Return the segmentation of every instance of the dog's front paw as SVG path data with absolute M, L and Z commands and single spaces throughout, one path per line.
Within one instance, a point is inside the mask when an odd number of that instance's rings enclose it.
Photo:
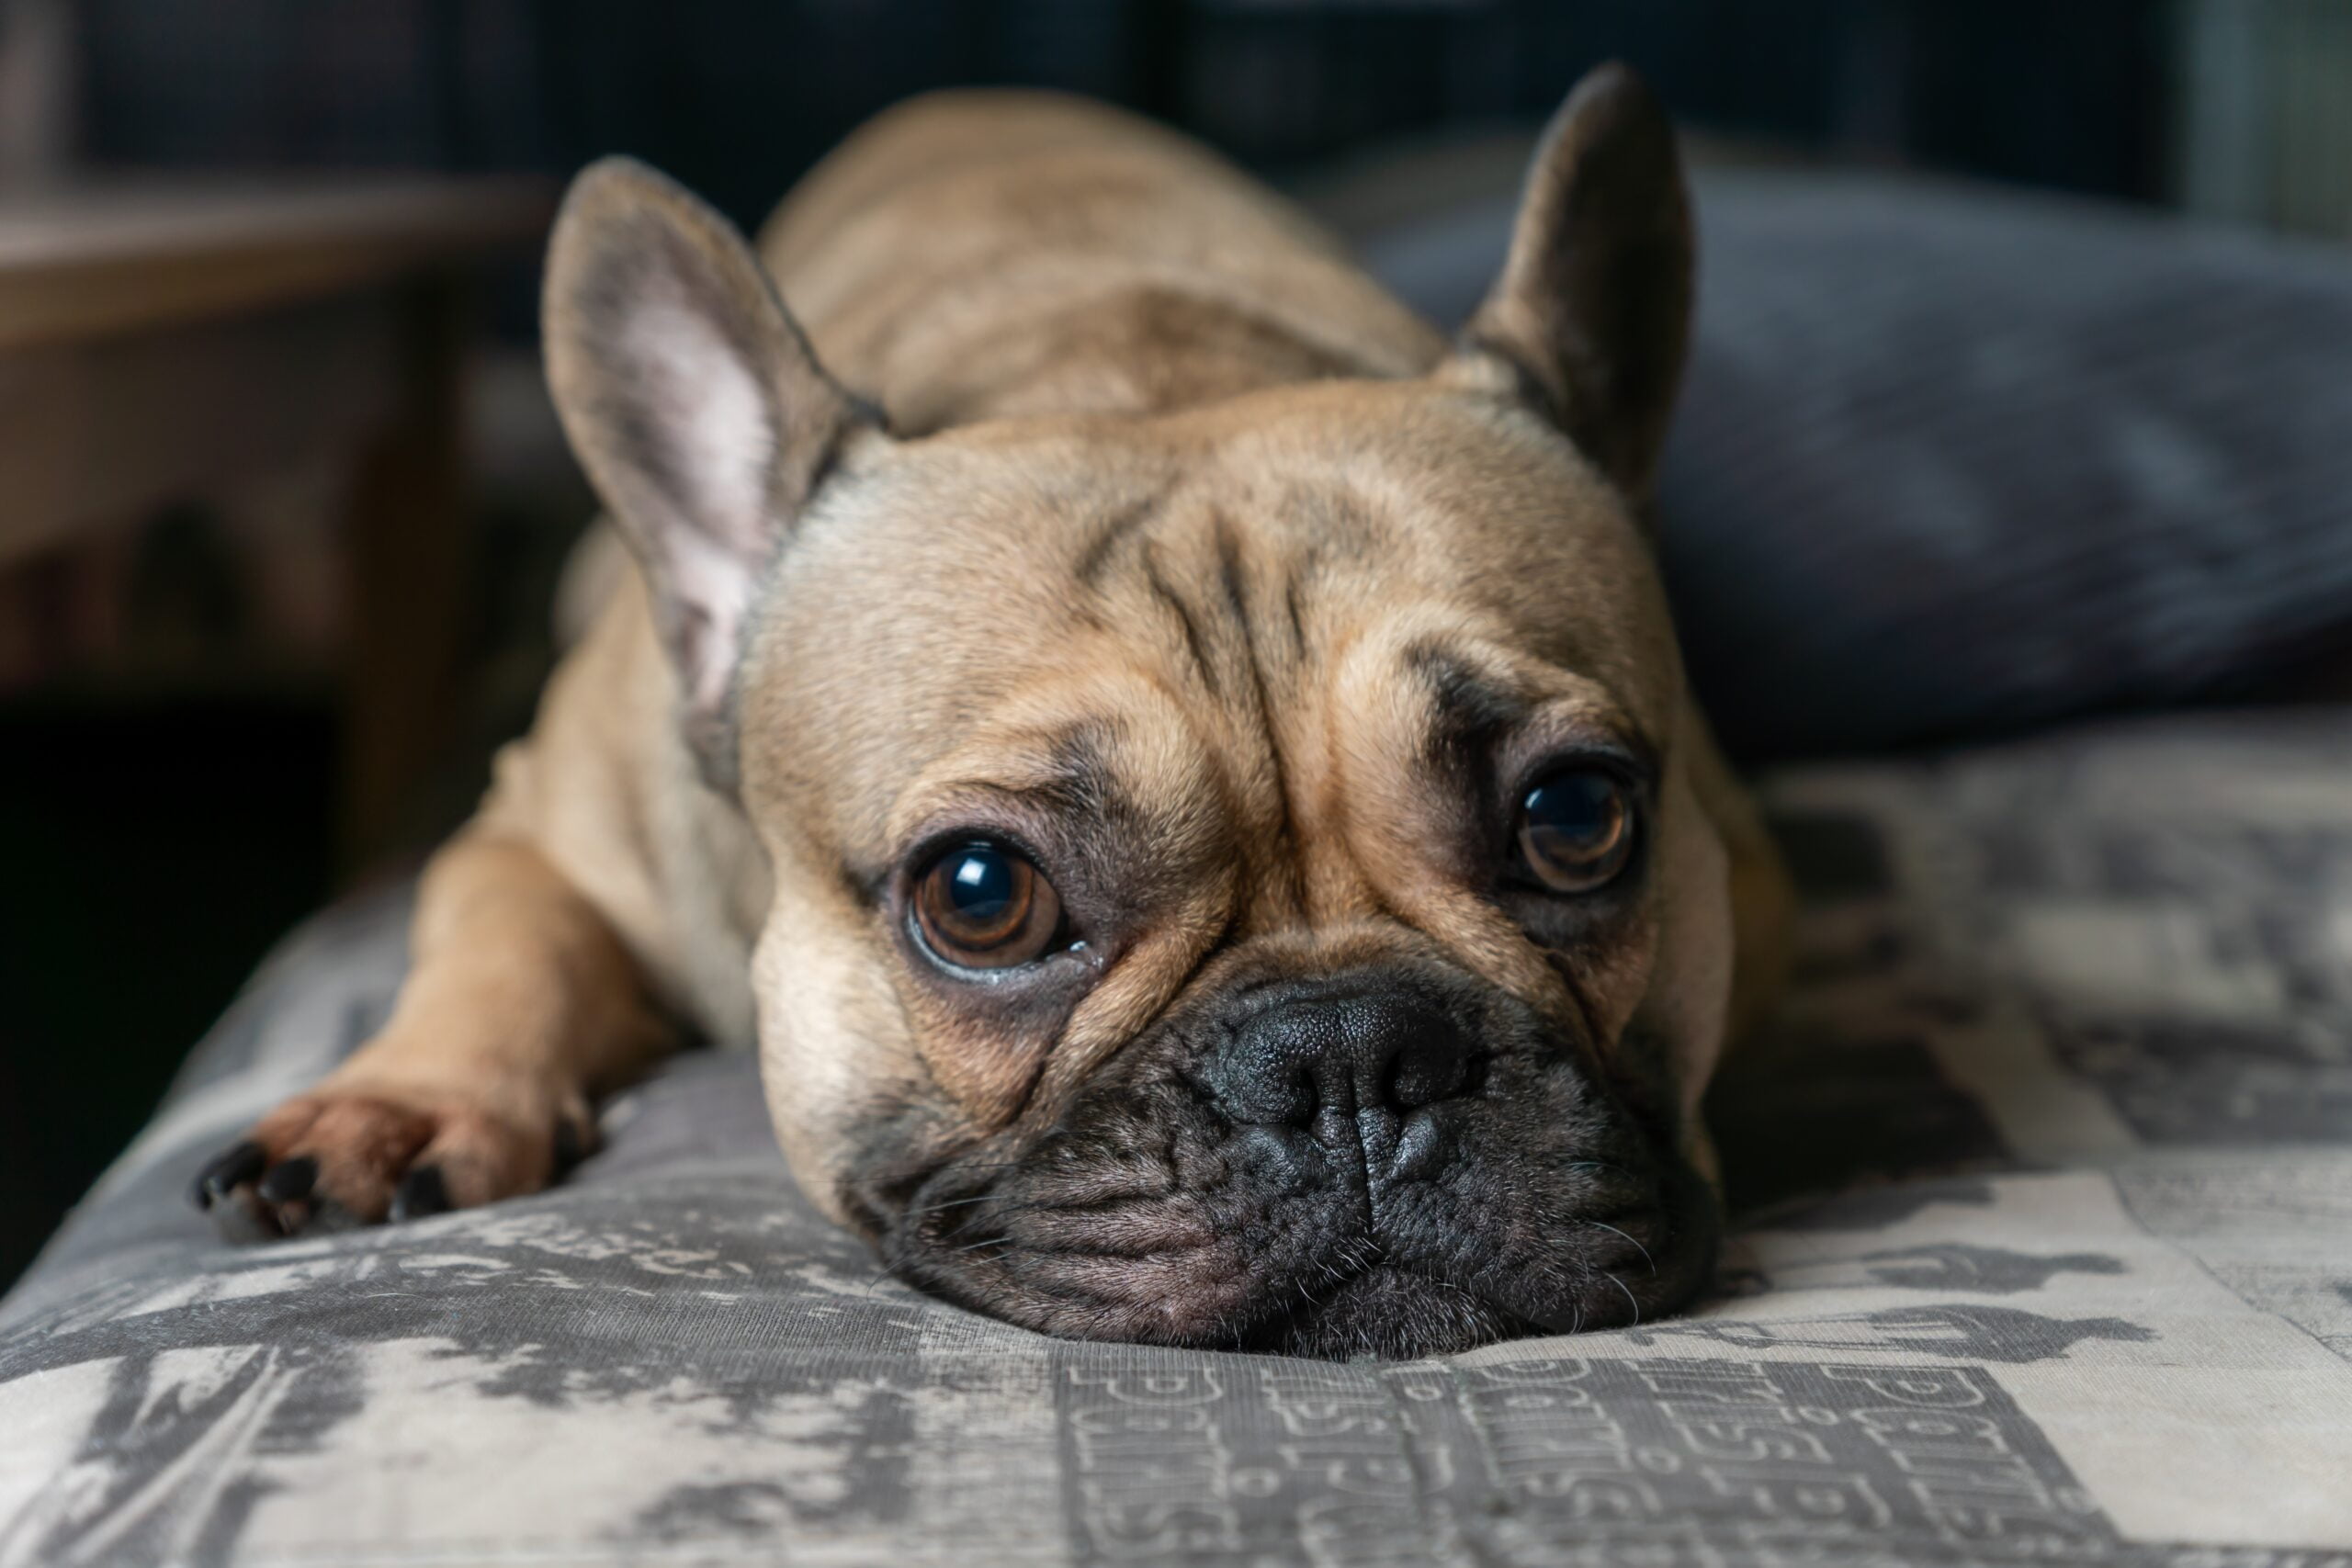
M 583 1104 L 539 1106 L 500 1097 L 327 1086 L 282 1103 L 198 1174 L 191 1195 L 228 1239 L 243 1241 L 344 1229 L 357 1224 L 413 1219 L 540 1190 L 583 1154 L 591 1125 Z

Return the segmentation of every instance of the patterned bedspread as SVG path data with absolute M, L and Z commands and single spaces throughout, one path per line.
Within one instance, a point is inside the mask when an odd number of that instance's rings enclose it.
M 399 894 L 334 911 L 288 943 L 194 1059 L 174 1098 L 0 1310 L 0 1564 L 847 1563 L 1636 1564 L 2163 1563 L 2187 1568 L 2312 1568 L 2352 1562 L 2352 724 L 2322 713 L 2170 719 L 1917 761 L 1792 772 L 1770 793 L 1808 892 L 1799 982 L 1773 1031 L 1729 1067 L 1712 1100 L 1740 1218 L 1715 1296 L 1693 1315 L 1605 1334 L 1510 1343 L 1442 1360 L 1342 1365 L 1052 1341 L 933 1303 L 880 1278 L 862 1247 L 817 1220 L 788 1186 L 741 1059 L 695 1055 L 608 1110 L 608 1148 L 553 1193 L 415 1224 L 235 1252 L 214 1245 L 181 1194 L 201 1156 L 380 1019 L 401 964 Z

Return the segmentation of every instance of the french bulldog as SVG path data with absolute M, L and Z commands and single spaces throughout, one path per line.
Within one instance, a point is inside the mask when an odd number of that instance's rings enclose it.
M 558 412 L 620 541 L 594 620 L 552 676 L 532 733 L 502 754 L 486 803 L 423 876 L 407 985 L 381 1033 L 203 1172 L 198 1200 L 247 1235 L 418 1216 L 536 1191 L 594 1142 L 594 1105 L 690 1035 L 757 1051 L 772 1121 L 800 1188 L 916 1287 L 1051 1335 L 1328 1356 L 1410 1356 L 1656 1317 L 1686 1302 L 1710 1269 L 1718 1209 L 1697 1100 L 1718 1055 L 1771 990 L 1787 894 L 1770 843 L 1688 690 L 1649 536 L 1652 482 L 1685 351 L 1692 235 L 1672 126 L 1634 73 L 1606 66 L 1577 85 L 1540 141 L 1499 277 L 1453 344 L 1366 278 L 1313 222 L 1195 144 L 1123 113 L 1056 96 L 971 91 L 918 99 L 871 122 L 813 172 L 751 245 L 683 188 L 625 159 L 591 166 L 563 203 L 547 262 L 543 339 Z

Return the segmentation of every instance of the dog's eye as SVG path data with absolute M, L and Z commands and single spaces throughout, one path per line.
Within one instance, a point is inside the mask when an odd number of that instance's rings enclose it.
M 1563 895 L 1594 891 L 1612 880 L 1629 861 L 1634 840 L 1634 814 L 1623 785 L 1608 773 L 1591 769 L 1570 769 L 1548 775 L 1529 790 L 1520 805 L 1516 841 L 1524 868 L 1544 886 Z
M 1012 849 L 980 840 L 950 850 L 933 862 L 918 881 L 913 897 L 913 916 L 923 942 L 940 958 L 965 968 L 1001 969 L 1029 963 L 1043 954 L 1061 926 L 1061 903 L 1053 886 L 1028 861 Z

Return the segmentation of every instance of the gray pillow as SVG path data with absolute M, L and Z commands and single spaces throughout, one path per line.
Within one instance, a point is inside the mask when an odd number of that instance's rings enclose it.
M 2259 239 L 2126 210 L 1883 176 L 1743 169 L 1702 171 L 1694 180 L 1701 231 L 1701 310 L 1687 390 L 1662 477 L 1663 555 L 1694 678 L 1728 740 L 1750 757 L 1851 750 L 2002 730 L 2094 708 L 2164 704 L 2239 691 L 2292 662 L 2352 641 L 2352 260 L 2337 251 Z M 1495 199 L 1388 229 L 1363 243 L 1372 269 L 1442 323 L 1462 320 L 1494 271 L 1507 232 L 1510 203 Z

